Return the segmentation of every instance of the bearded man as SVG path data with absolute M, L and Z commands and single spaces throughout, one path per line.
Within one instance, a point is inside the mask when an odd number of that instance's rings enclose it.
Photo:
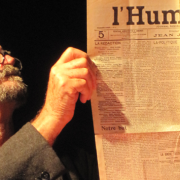
M 0 47 L 0 146 L 0 180 L 11 180 L 20 179 L 24 180 L 35 179 L 49 179 L 66 180 L 70 179 L 75 180 L 81 179 L 88 180 L 93 180 L 98 179 L 97 167 L 95 161 L 83 152 L 75 149 L 67 149 L 63 147 L 56 154 L 52 147 L 57 137 L 65 126 L 73 118 L 76 103 L 80 93 L 80 101 L 84 103 L 91 98 L 92 93 L 96 86 L 96 81 L 94 69 L 95 65 L 85 53 L 77 49 L 69 48 L 65 51 L 51 69 L 49 79 L 46 95 L 45 102 L 42 108 L 32 122 L 25 125 L 16 133 L 14 134 L 12 119 L 12 115 L 15 109 L 25 102 L 26 98 L 27 87 L 20 76 L 20 71 L 22 67 L 21 62 L 16 58 L 12 57 L 8 51 L 4 50 Z M 71 152 L 69 157 L 69 152 Z

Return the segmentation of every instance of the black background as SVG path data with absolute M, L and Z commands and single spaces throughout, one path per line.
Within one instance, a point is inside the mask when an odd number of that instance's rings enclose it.
M 60 56 L 65 49 L 70 46 L 78 48 L 86 52 L 86 0 L 48 0 L 50 1 L 44 0 L 37 1 L 17 0 L 7 1 L 0 1 L 0 43 L 4 49 L 11 51 L 12 56 L 19 58 L 22 62 L 23 66 L 22 75 L 24 77 L 24 81 L 28 86 L 28 100 L 25 106 L 16 111 L 14 115 L 14 119 L 17 129 L 35 116 L 37 112 L 43 106 L 50 68 Z M 73 119 L 65 128 L 58 138 L 58 141 L 65 141 L 69 143 L 80 147 L 91 153 L 95 154 L 94 136 L 92 118 L 90 102 L 83 105 L 78 101 L 77 104 L 75 114 Z

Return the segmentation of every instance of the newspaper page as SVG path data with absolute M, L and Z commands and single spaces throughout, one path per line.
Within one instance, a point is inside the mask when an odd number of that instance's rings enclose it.
M 88 54 L 97 66 L 97 89 L 92 98 L 92 109 L 98 159 L 100 180 L 121 179 L 129 180 L 150 179 L 180 179 L 179 144 L 180 116 L 180 29 L 180 4 L 179 0 L 163 0 L 159 1 L 155 0 L 87 0 L 87 32 Z
M 96 141 L 97 151 L 99 170 L 100 180 L 180 180 L 180 149 L 179 132 L 174 131 L 172 132 L 146 133 L 141 133 L 135 134 L 131 133 L 127 134 L 112 134 L 96 135 Z
M 96 134 L 124 131 L 133 133 L 136 132 L 155 132 L 180 129 L 180 95 L 179 91 L 180 87 L 180 33 L 179 0 L 163 0 L 159 1 L 155 0 L 131 0 L 87 0 L 88 36 L 88 53 L 97 66 L 97 90 L 94 94 L 92 101 L 93 116 L 95 120 L 95 130 Z

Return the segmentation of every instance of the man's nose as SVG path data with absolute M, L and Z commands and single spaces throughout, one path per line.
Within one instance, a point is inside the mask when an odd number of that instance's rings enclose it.
M 14 65 L 15 63 L 15 58 L 9 55 L 2 56 L 0 53 L 1 56 L 0 57 L 2 59 L 0 59 L 2 63 L 0 65 L 0 70 L 2 70 L 4 65 Z

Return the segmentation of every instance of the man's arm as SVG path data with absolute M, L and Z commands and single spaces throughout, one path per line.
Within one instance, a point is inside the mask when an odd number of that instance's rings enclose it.
M 96 86 L 96 81 L 94 69 L 95 67 L 94 63 L 92 62 L 85 52 L 72 48 L 68 48 L 54 65 L 51 69 L 50 73 L 45 102 L 43 107 L 32 123 L 32 124 L 48 142 L 52 146 L 56 138 L 65 126 L 72 118 L 74 114 L 75 106 L 80 93 L 80 102 L 84 103 L 91 98 L 92 93 Z
M 7 141 L 1 146 L 0 153 L 0 180 L 16 180 L 14 179 L 23 180 L 33 180 L 43 175 L 41 174 L 47 172 L 51 179 L 58 179 L 56 180 L 62 179 L 62 177 L 66 171 L 66 170 L 60 159 L 56 154 L 52 148 L 47 142 L 31 124 L 27 123 L 15 134 Z
M 57 62 L 51 69 L 45 102 L 43 107 L 32 123 L 32 126 L 29 122 L 7 141 L 2 145 L 0 153 L 0 167 L 1 171 L 0 175 L 0 179 L 4 180 L 7 179 L 35 179 L 43 176 L 43 173 L 48 173 L 51 179 L 60 179 L 67 176 L 76 179 L 79 175 L 83 179 L 98 179 L 96 163 L 85 154 L 79 151 L 77 152 L 72 149 L 67 149 L 74 153 L 67 154 L 63 154 L 62 147 L 59 147 L 61 151 L 57 151 L 59 158 L 53 149 L 49 144 L 52 145 L 57 136 L 68 122 L 70 121 L 73 116 L 76 102 L 80 93 L 80 100 L 84 103 L 89 100 L 96 85 L 95 75 L 93 71 L 94 65 L 85 53 L 79 50 L 72 48 L 68 48 L 63 54 Z

